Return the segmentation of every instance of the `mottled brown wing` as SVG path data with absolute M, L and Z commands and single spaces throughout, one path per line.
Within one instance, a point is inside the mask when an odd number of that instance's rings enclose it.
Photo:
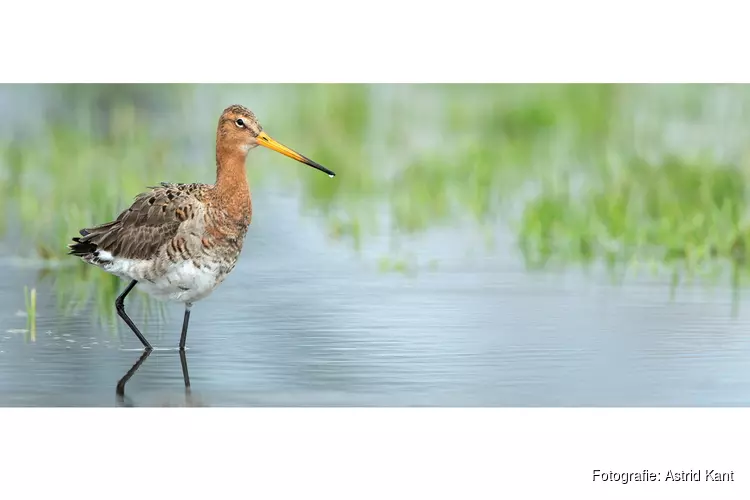
M 163 184 L 137 196 L 133 204 L 119 215 L 116 220 L 94 227 L 80 230 L 81 237 L 73 238 L 74 244 L 69 245 L 70 254 L 86 258 L 99 250 L 107 251 L 114 257 L 133 259 L 149 259 L 157 255 L 161 247 L 176 235 L 181 225 L 195 220 L 197 216 L 203 214 L 203 199 L 206 191 L 210 186 L 199 184 Z

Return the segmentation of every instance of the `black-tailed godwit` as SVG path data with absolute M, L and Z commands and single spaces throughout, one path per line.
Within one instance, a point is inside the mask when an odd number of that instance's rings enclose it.
M 152 346 L 125 312 L 124 299 L 136 285 L 155 299 L 185 304 L 185 310 L 179 348 L 184 350 L 191 308 L 194 303 L 207 297 L 221 284 L 237 263 L 252 216 L 252 202 L 245 166 L 247 152 L 259 145 L 269 148 L 333 176 L 334 172 L 279 143 L 266 134 L 253 113 L 243 106 L 234 105 L 225 109 L 219 120 L 216 141 L 216 182 L 212 184 L 185 184 L 165 183 L 137 196 L 133 204 L 119 215 L 116 220 L 82 230 L 69 246 L 70 254 L 130 282 L 115 302 L 116 311 L 142 343 L 146 350 L 151 350 Z

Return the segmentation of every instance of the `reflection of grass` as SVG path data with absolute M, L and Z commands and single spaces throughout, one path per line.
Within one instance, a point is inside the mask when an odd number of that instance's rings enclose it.
M 37 296 L 35 287 L 29 290 L 28 287 L 24 287 L 24 295 L 27 320 L 27 328 L 29 337 L 32 342 L 35 342 L 36 338 L 36 300 Z
M 128 283 L 95 267 L 82 263 L 63 267 L 52 272 L 48 271 L 43 272 L 43 276 L 51 278 L 56 292 L 58 309 L 67 314 L 75 314 L 88 305 L 93 306 L 98 313 L 101 323 L 114 329 L 121 321 L 117 315 L 114 303 L 116 298 L 125 288 Z M 163 320 L 166 315 L 167 308 L 163 302 L 152 300 L 146 295 L 135 290 L 127 296 L 126 307 L 130 311 L 133 304 L 139 303 L 143 314 L 141 318 L 145 321 L 154 316 Z

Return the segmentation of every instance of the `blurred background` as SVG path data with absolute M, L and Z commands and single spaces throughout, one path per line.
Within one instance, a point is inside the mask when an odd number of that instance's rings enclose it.
M 338 173 L 334 179 L 271 151 L 256 149 L 247 158 L 255 214 L 239 264 L 220 289 L 193 308 L 187 355 L 192 390 L 185 391 L 178 347 L 182 306 L 161 304 L 134 292 L 125 304 L 131 316 L 157 349 L 128 381 L 126 405 L 283 406 L 729 406 L 750 404 L 750 307 L 742 292 L 747 287 L 750 228 L 747 191 L 750 144 L 750 87 L 741 85 L 0 85 L 0 406 L 107 406 L 124 403 L 115 396 L 115 384 L 140 357 L 140 343 L 115 314 L 114 300 L 126 283 L 67 255 L 67 244 L 80 228 L 111 220 L 129 205 L 135 195 L 160 182 L 214 182 L 215 134 L 220 111 L 235 102 L 253 110 L 270 136 Z

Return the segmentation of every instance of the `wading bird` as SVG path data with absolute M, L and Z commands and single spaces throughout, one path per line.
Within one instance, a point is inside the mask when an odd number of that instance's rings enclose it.
M 212 184 L 187 184 L 163 183 L 137 196 L 134 202 L 113 221 L 79 231 L 81 236 L 72 238 L 69 255 L 80 257 L 83 261 L 130 282 L 114 302 L 117 312 L 141 342 L 146 350 L 151 350 L 152 346 L 125 312 L 124 300 L 135 286 L 158 300 L 183 303 L 185 308 L 179 348 L 184 350 L 192 304 L 210 295 L 234 268 L 240 255 L 252 216 L 251 196 L 245 166 L 247 153 L 259 144 L 333 176 L 334 172 L 279 143 L 264 132 L 254 114 L 244 106 L 234 105 L 223 110 L 218 123 L 216 142 L 216 182 Z

